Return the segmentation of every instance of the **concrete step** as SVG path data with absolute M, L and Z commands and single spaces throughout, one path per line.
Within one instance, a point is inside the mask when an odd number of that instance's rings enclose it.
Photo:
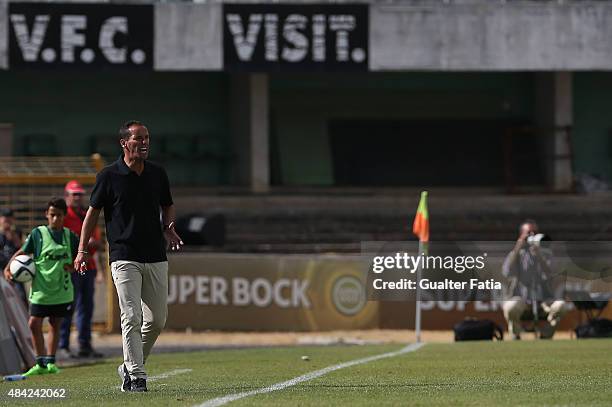
M 359 251 L 360 242 L 369 240 L 386 241 L 400 241 L 413 240 L 411 229 L 419 194 L 361 195 L 330 194 L 326 195 L 251 195 L 179 197 L 175 199 L 179 214 L 193 212 L 208 214 L 221 213 L 227 217 L 227 245 L 222 249 L 229 251 L 278 252 L 350 252 Z M 540 229 L 556 240 L 612 240 L 612 193 L 589 196 L 565 195 L 493 196 L 437 195 L 431 194 L 429 202 L 432 241 L 475 241 L 480 240 L 513 241 L 517 238 L 519 222 L 531 217 L 539 223 Z

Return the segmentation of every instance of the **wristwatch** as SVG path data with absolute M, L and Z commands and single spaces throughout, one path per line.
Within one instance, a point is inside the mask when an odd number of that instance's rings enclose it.
M 173 221 L 168 224 L 169 225 L 164 225 L 163 228 L 164 231 L 172 229 L 174 229 L 175 225 L 175 222 Z

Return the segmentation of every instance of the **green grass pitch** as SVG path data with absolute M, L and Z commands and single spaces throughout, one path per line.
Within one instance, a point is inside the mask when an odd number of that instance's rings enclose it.
M 493 342 L 429 344 L 414 352 L 338 370 L 312 380 L 281 390 L 240 399 L 228 405 L 309 405 L 313 406 L 328 405 L 497 406 L 612 406 L 612 340 Z M 77 406 L 90 405 L 113 405 L 146 407 L 176 405 L 191 406 L 222 396 L 258 389 L 336 364 L 401 349 L 400 345 L 372 345 L 368 346 L 291 347 L 207 351 L 192 353 L 154 354 L 147 364 L 150 377 L 179 369 L 193 369 L 192 372 L 166 377 L 149 383 L 149 393 L 120 393 L 116 367 L 121 362 L 117 359 L 100 364 L 62 369 L 61 374 L 33 377 L 22 382 L 1 382 L 0 405 L 31 405 L 42 401 L 10 398 L 7 393 L 14 388 L 67 388 L 68 398 L 52 404 Z M 302 355 L 309 355 L 310 361 L 301 360 Z

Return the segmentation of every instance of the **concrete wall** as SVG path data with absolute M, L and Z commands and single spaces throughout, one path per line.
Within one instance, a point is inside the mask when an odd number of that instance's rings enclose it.
M 370 69 L 380 71 L 411 70 L 458 71 L 559 70 L 612 70 L 612 6 L 609 2 L 582 1 L 512 1 L 504 2 L 480 0 L 450 2 L 409 0 L 395 3 L 370 2 Z M 222 17 L 220 4 L 157 4 L 156 9 L 156 68 L 166 70 L 222 70 Z
M 465 0 L 445 1 L 406 0 L 399 2 L 385 2 L 371 1 L 370 10 L 369 58 L 371 70 L 394 71 L 398 70 L 473 71 L 539 70 L 544 71 L 575 70 L 612 70 L 612 3 L 605 1 L 522 1 Z M 157 3 L 155 14 L 155 68 L 159 70 L 223 70 L 222 29 L 222 4 Z M 0 0 L 0 68 L 6 68 L 7 25 L 6 2 Z
M 376 4 L 370 8 L 370 69 L 375 70 L 513 70 L 591 70 L 612 68 L 612 4 L 607 2 L 575 1 L 556 2 L 514 1 L 503 2 L 489 1 L 477 1 L 456 3 L 408 1 L 392 5 Z
M 370 70 L 496 71 L 519 70 L 612 70 L 612 4 L 607 2 L 585 1 L 512 1 L 504 2 L 481 0 L 447 2 L 409 0 L 389 3 L 370 2 Z M 190 5 L 186 4 L 158 4 L 156 12 L 156 68 L 173 70 L 192 69 L 211 70 L 222 69 L 222 35 L 221 6 L 217 4 Z
M 155 69 L 175 71 L 180 70 L 221 70 L 223 65 L 222 46 L 222 8 L 220 4 L 205 5 L 174 3 L 158 4 L 155 9 L 155 28 L 156 32 L 155 45 Z

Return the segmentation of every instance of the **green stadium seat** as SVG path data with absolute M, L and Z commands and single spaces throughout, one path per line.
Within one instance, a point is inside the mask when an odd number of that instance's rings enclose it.
M 25 156 L 57 156 L 58 154 L 57 144 L 55 135 L 49 134 L 30 134 L 23 137 L 23 151 Z
M 99 134 L 90 136 L 90 149 L 89 153 L 99 153 L 104 159 L 108 163 L 114 161 L 120 155 L 121 151 L 117 136 L 109 135 L 104 135 Z

